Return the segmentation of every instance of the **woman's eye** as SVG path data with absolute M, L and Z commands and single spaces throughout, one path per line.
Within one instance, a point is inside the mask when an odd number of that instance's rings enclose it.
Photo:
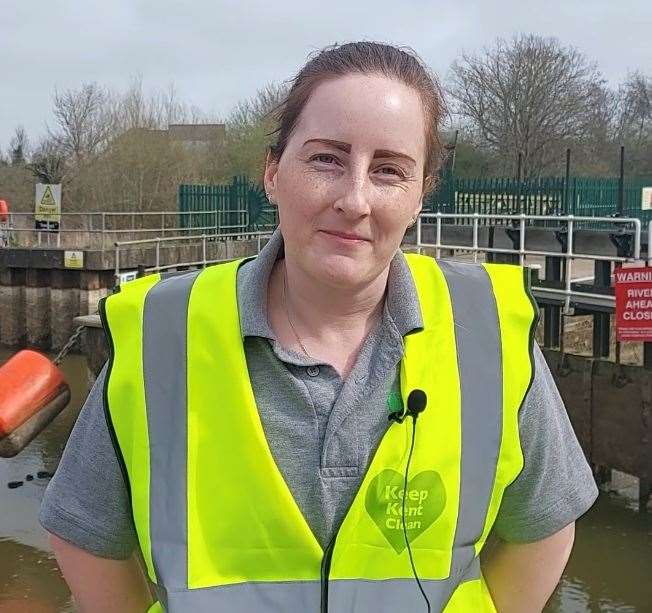
M 404 173 L 399 169 L 395 167 L 389 166 L 384 166 L 379 168 L 379 173 L 390 176 L 405 177 Z
M 320 162 L 326 164 L 332 164 L 336 162 L 336 158 L 332 155 L 326 154 L 318 154 L 310 158 L 314 161 Z

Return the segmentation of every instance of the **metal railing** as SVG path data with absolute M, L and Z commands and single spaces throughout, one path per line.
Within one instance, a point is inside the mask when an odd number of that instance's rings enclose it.
M 549 287 L 544 288 L 546 293 L 564 296 L 564 313 L 572 313 L 570 303 L 572 299 L 579 298 L 600 299 L 611 305 L 615 304 L 615 297 L 610 295 L 576 291 L 572 289 L 572 263 L 574 259 L 581 259 L 598 261 L 633 262 L 640 260 L 641 242 L 641 221 L 637 218 L 591 217 L 567 215 L 553 217 L 554 221 L 565 225 L 567 240 L 566 251 L 552 251 L 525 249 L 527 229 L 542 229 L 537 226 L 527 225 L 526 221 L 551 221 L 551 216 L 519 214 L 492 214 L 424 213 L 419 216 L 416 229 L 417 250 L 420 254 L 423 247 L 434 248 L 436 258 L 441 257 L 441 249 L 461 250 L 473 253 L 473 262 L 478 262 L 478 253 L 489 253 L 519 255 L 519 264 L 525 265 L 526 256 L 550 256 L 565 259 L 564 274 L 564 289 Z M 573 250 L 575 225 L 579 222 L 606 222 L 618 225 L 633 226 L 634 244 L 631 257 L 582 253 Z M 504 222 L 512 222 L 511 226 L 500 226 L 502 230 L 507 227 L 519 233 L 519 249 L 481 246 L 478 239 L 480 222 L 484 220 L 500 220 Z M 472 227 L 472 245 L 445 244 L 441 242 L 442 234 L 442 219 L 471 219 Z M 436 220 L 436 237 L 435 244 L 422 242 L 423 220 Z M 652 221 L 648 225 L 648 246 L 652 244 Z M 648 253 L 648 265 L 652 264 L 652 259 Z
M 229 254 L 229 247 L 232 241 L 256 239 L 257 243 L 257 254 L 261 249 L 263 239 L 271 237 L 272 231 L 256 231 L 250 232 L 207 234 L 202 234 L 198 236 L 186 236 L 158 237 L 151 239 L 145 239 L 126 241 L 119 241 L 114 243 L 115 263 L 115 282 L 119 284 L 121 261 L 121 250 L 138 246 L 155 246 L 155 261 L 154 266 L 141 268 L 143 273 L 158 272 L 180 267 L 205 267 L 210 264 L 228 261 L 232 259 Z M 166 264 L 161 264 L 161 246 L 175 242 L 196 241 L 201 240 L 201 259 L 196 260 L 182 261 Z M 211 259 L 207 258 L 207 245 L 209 240 L 213 242 L 219 240 L 225 243 L 225 258 Z
M 131 238 L 158 236 L 175 235 L 200 235 L 204 233 L 218 234 L 222 235 L 236 231 L 245 232 L 249 226 L 249 212 L 245 209 L 225 211 L 214 210 L 204 211 L 89 212 L 85 213 L 61 213 L 59 227 L 57 231 L 35 228 L 35 213 L 11 212 L 8 223 L 4 230 L 7 246 L 14 247 L 63 247 L 106 250 L 113 247 L 116 237 L 127 235 Z M 237 224 L 230 223 L 236 218 Z

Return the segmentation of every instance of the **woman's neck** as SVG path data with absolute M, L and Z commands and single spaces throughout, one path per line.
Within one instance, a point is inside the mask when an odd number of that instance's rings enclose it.
M 279 263 L 285 270 L 288 291 L 286 301 L 291 311 L 293 319 L 298 321 L 303 330 L 307 328 L 325 333 L 350 330 L 364 326 L 364 324 L 382 304 L 387 282 L 387 271 L 382 274 L 370 283 L 354 289 L 333 287 L 309 276 L 286 258 Z
M 352 367 L 364 341 L 381 316 L 388 272 L 384 272 L 370 283 L 355 289 L 333 287 L 309 276 L 291 261 L 283 259 L 276 262 L 271 276 L 268 292 L 268 319 L 281 344 L 301 353 L 305 350 L 311 357 L 333 365 L 344 378 Z

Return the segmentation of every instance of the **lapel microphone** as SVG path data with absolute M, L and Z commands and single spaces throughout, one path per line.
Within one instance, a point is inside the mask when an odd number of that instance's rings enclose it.
M 410 544 L 407 534 L 405 518 L 405 502 L 408 492 L 408 473 L 416 436 L 416 422 L 419 415 L 425 410 L 427 403 L 427 395 L 422 389 L 414 389 L 408 394 L 407 405 L 407 409 L 405 412 L 399 411 L 390 413 L 389 420 L 401 424 L 409 414 L 412 418 L 412 429 L 411 444 L 405 470 L 402 503 L 402 520 L 404 537 L 414 578 L 426 604 L 428 613 L 431 613 L 431 604 L 419 578 L 414 562 Z
M 394 421 L 397 423 L 403 423 L 404 419 L 409 415 L 415 420 L 417 419 L 418 415 L 425 410 L 427 403 L 427 395 L 422 389 L 413 389 L 410 393 L 407 400 L 407 409 L 405 412 L 401 411 L 391 412 L 388 417 L 389 421 Z

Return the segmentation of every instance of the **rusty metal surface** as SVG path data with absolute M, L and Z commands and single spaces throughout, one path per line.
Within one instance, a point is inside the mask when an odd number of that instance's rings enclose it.
M 648 500 L 652 495 L 652 373 L 645 368 L 642 380 L 642 420 L 643 430 L 642 449 L 645 460 L 640 474 L 639 495 L 639 509 L 646 509 Z
M 563 361 L 559 351 L 543 348 L 543 353 L 549 366 L 568 412 L 572 426 L 588 460 L 591 461 L 592 449 L 592 413 L 591 409 L 592 397 L 592 388 L 591 384 L 593 364 L 593 359 L 569 354 L 563 355 Z
M 642 416 L 643 407 L 642 403 L 641 384 L 643 368 L 635 366 L 620 366 L 611 362 L 596 359 L 593 380 L 593 448 L 592 458 L 594 463 L 614 468 L 639 477 L 644 467 L 643 440 L 644 432 Z
M 641 366 L 621 365 L 602 359 L 567 354 L 562 356 L 559 351 L 544 348 L 543 351 L 569 415 L 572 425 L 589 462 L 596 467 L 605 467 L 621 471 L 640 478 L 640 507 L 644 510 L 652 483 L 652 372 Z

